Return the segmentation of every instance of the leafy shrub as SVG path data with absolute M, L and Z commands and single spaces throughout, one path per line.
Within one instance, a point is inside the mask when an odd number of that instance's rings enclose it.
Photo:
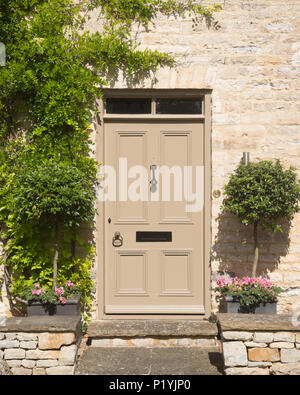
M 67 227 L 75 229 L 79 227 L 81 223 L 86 222 L 92 223 L 95 215 L 94 203 L 95 199 L 95 190 L 96 174 L 90 175 L 86 174 L 76 167 L 68 163 L 49 160 L 33 168 L 23 168 L 17 172 L 14 182 L 14 213 L 16 221 L 23 223 L 33 223 L 47 221 L 50 227 L 54 230 L 55 238 L 55 252 L 53 260 L 53 287 L 55 288 L 57 284 L 57 266 L 59 258 L 59 234 L 62 228 Z
M 252 276 L 255 277 L 257 268 L 258 258 L 258 225 L 262 225 L 263 227 L 270 228 L 274 231 L 282 231 L 282 227 L 279 223 L 280 219 L 285 218 L 292 220 L 295 214 L 299 211 L 300 187 L 296 175 L 295 168 L 291 167 L 285 171 L 279 160 L 276 160 L 274 164 L 272 161 L 262 161 L 255 163 L 250 162 L 247 166 L 241 163 L 230 177 L 229 181 L 225 187 L 225 197 L 223 201 L 223 210 L 233 213 L 238 217 L 242 224 L 247 225 L 253 225 L 254 245 L 255 254 L 253 264 Z

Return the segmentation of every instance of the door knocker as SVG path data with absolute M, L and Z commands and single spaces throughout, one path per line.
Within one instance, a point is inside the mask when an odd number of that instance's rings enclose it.
M 114 247 L 121 247 L 123 244 L 123 238 L 120 233 L 121 232 L 115 232 L 115 234 L 114 234 L 112 243 Z

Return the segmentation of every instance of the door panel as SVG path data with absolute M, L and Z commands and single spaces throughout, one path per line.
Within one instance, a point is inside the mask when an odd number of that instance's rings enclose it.
M 162 175 L 162 182 L 166 189 L 170 185 L 170 190 L 175 192 L 169 196 L 163 196 L 168 194 L 161 190 L 160 217 L 160 222 L 165 223 L 191 222 L 191 219 L 185 209 L 183 182 L 183 170 L 184 166 L 191 166 L 192 164 L 191 152 L 192 144 L 192 134 L 191 130 L 181 130 L 177 131 L 161 130 L 160 133 L 160 166 L 166 166 L 171 170 Z
M 127 179 L 126 168 L 130 168 L 133 166 L 139 166 L 141 165 L 147 168 L 147 135 L 146 131 L 140 130 L 131 131 L 129 130 L 124 131 L 118 130 L 113 131 L 115 135 L 115 143 L 116 151 L 115 158 L 112 158 L 117 174 L 117 178 L 120 182 L 117 186 L 117 196 L 119 197 L 119 201 L 116 207 L 117 214 L 116 221 L 124 223 L 139 222 L 147 222 L 147 214 L 146 203 L 142 201 L 138 201 L 132 202 L 128 200 L 128 196 L 126 193 L 122 193 L 123 189 L 127 192 L 128 181 Z M 120 167 L 118 162 L 119 158 L 123 158 Z
M 194 204 L 185 200 L 185 194 L 189 197 L 195 193 L 196 177 L 195 166 L 204 166 L 203 159 L 204 124 L 200 121 L 140 121 L 108 121 L 104 123 L 105 164 L 116 168 L 117 182 L 116 201 L 106 201 L 104 207 L 105 229 L 105 314 L 204 314 L 204 210 L 193 212 L 186 212 L 187 204 Z M 136 231 L 172 231 L 172 241 L 150 241 L 136 242 Z M 150 169 L 151 164 L 158 166 L 155 175 L 158 182 L 156 192 L 150 192 L 150 180 L 153 175 Z M 112 242 L 115 232 L 119 232 L 123 240 L 123 246 L 115 247 Z M 186 166 L 191 166 L 191 171 L 188 186 L 184 182 Z M 142 165 L 144 169 L 143 178 L 138 175 L 138 165 Z M 166 187 L 170 184 L 170 193 Z
M 116 253 L 115 271 L 115 275 L 116 291 L 115 296 L 135 296 L 137 295 L 148 296 L 147 288 L 148 282 L 148 278 L 147 255 L 147 251 L 130 251 L 122 250 Z
M 177 251 L 171 250 L 169 251 L 162 251 L 161 260 L 161 279 L 162 283 L 161 290 L 161 296 L 193 296 L 192 285 L 192 277 L 193 275 L 192 270 L 193 270 L 191 258 L 191 251 L 185 250 Z

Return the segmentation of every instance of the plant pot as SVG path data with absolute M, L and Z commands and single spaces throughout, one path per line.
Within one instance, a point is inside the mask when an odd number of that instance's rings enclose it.
M 80 315 L 80 300 L 81 294 L 71 299 L 67 299 L 65 304 L 58 303 L 54 304 L 48 303 L 43 303 L 40 301 L 27 301 L 27 316 L 40 316 L 51 315 L 49 316 L 56 315 L 64 315 L 75 316 Z
M 222 310 L 227 313 L 233 313 L 256 314 L 276 314 L 277 312 L 277 299 L 273 302 L 261 302 L 257 304 L 248 306 L 241 306 L 238 300 L 237 300 L 230 296 L 226 296 L 222 305 Z

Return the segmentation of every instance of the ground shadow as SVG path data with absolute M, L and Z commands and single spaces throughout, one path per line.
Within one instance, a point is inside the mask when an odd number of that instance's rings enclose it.
M 223 354 L 219 352 L 208 352 L 209 362 L 210 360 L 211 365 L 215 366 L 218 373 L 219 373 L 223 375 L 225 374 L 224 371 L 225 368 Z
M 236 216 L 223 210 L 216 219 L 217 225 L 217 232 L 213 241 L 212 250 L 212 260 L 219 262 L 219 269 L 215 276 L 224 275 L 230 277 L 239 276 L 237 277 L 247 276 L 251 276 L 254 253 L 253 225 L 245 226 L 240 223 Z M 260 226 L 258 230 L 259 252 L 259 261 L 257 271 L 257 276 L 266 276 L 277 268 L 281 258 L 287 255 L 289 251 L 290 239 L 289 234 L 290 232 L 291 222 L 283 218 L 279 224 L 282 225 L 283 232 L 273 232 Z

